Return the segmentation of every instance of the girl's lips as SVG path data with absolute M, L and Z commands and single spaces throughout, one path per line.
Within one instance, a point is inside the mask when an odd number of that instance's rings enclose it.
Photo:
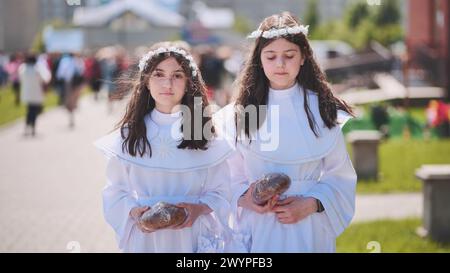
M 165 93 L 160 93 L 160 95 L 170 96 L 175 94 L 174 93 L 168 92 L 163 92 Z
M 288 75 L 288 73 L 284 72 L 280 73 L 275 73 L 275 75 L 279 75 L 283 76 L 284 75 Z

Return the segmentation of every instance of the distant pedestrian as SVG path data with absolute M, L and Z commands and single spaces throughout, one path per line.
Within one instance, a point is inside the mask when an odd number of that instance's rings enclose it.
M 22 61 L 20 54 L 14 54 L 10 56 L 10 61 L 5 67 L 7 72 L 9 76 L 9 81 L 11 82 L 13 90 L 15 97 L 15 105 L 18 106 L 20 105 L 20 85 L 18 73 L 19 66 L 21 65 Z
M 41 113 L 44 100 L 44 95 L 43 84 L 50 82 L 51 75 L 48 71 L 36 68 L 36 58 L 33 54 L 26 57 L 25 63 L 20 66 L 18 70 L 21 88 L 20 92 L 21 96 L 20 97 L 21 101 L 27 105 L 25 136 L 30 135 L 34 137 L 36 133 L 36 122 L 37 116 Z

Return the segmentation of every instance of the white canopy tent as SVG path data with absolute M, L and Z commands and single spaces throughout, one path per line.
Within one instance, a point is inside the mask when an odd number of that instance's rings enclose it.
M 150 0 L 121 0 L 111 2 L 111 3 L 96 7 L 83 7 L 77 8 L 74 12 L 73 23 L 77 26 L 89 27 L 103 26 L 127 12 L 131 12 L 141 17 L 153 25 L 165 27 L 181 27 L 185 22 L 185 18 L 179 14 L 163 7 Z

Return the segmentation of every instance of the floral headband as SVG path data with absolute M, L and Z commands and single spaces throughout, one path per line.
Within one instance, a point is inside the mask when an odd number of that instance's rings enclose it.
M 305 26 L 304 25 L 300 25 L 300 26 L 291 27 L 277 28 L 273 28 L 269 30 L 265 31 L 257 30 L 252 32 L 247 38 L 254 39 L 258 38 L 262 36 L 263 38 L 270 39 L 287 35 L 291 35 L 295 34 L 302 33 L 306 36 L 308 35 L 308 31 L 309 25 Z
M 194 77 L 196 77 L 198 73 L 198 68 L 193 58 L 189 53 L 182 49 L 174 47 L 168 47 L 170 48 L 163 47 L 161 47 L 147 53 L 140 59 L 139 64 L 139 69 L 141 73 L 144 71 L 150 59 L 154 58 L 153 57 L 158 55 L 164 53 L 172 52 L 180 55 L 184 58 L 189 61 L 189 66 L 191 69 L 193 78 Z

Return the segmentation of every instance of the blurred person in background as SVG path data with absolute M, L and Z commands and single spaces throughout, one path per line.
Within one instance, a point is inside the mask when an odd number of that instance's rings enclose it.
M 62 91 L 61 96 L 65 107 L 68 111 L 69 115 L 69 128 L 74 128 L 75 124 L 74 112 L 77 106 L 78 99 L 84 82 L 84 63 L 81 57 L 75 56 L 75 54 L 70 53 L 63 56 L 58 65 L 56 76 L 61 81 L 62 85 Z
M 213 47 L 209 46 L 202 46 L 200 50 L 200 64 L 199 68 L 201 72 L 208 90 L 208 99 L 216 99 L 216 92 L 220 92 L 221 85 L 222 81 L 222 77 L 224 70 L 223 64 L 223 60 L 217 57 L 216 53 Z
M 8 57 L 1 49 L 0 52 L 0 88 L 1 88 L 7 84 L 8 80 L 8 74 L 6 70 L 6 67 L 8 63 Z
M 23 62 L 23 55 L 20 53 L 15 53 L 10 56 L 10 58 L 9 62 L 6 66 L 6 70 L 9 76 L 9 81 L 11 82 L 13 90 L 15 97 L 15 105 L 18 106 L 20 105 L 20 82 L 18 72 L 19 67 Z
M 85 58 L 85 74 L 84 72 L 85 79 L 94 93 L 94 99 L 98 101 L 98 96 L 101 86 L 101 77 L 102 77 L 100 64 L 98 60 L 94 56 L 90 56 Z
M 436 131 L 439 137 L 444 137 L 442 138 L 450 137 L 450 106 L 444 102 L 439 100 L 430 100 L 428 106 L 426 110 L 427 120 L 427 128 L 434 128 Z
M 42 110 L 44 99 L 44 91 L 43 86 L 52 80 L 49 70 L 43 69 L 39 69 L 36 64 L 36 56 L 31 54 L 26 57 L 25 62 L 19 66 L 18 72 L 20 83 L 20 100 L 27 106 L 26 121 L 26 125 L 24 135 L 29 136 L 30 135 L 34 137 L 36 134 L 36 121 L 38 116 Z

